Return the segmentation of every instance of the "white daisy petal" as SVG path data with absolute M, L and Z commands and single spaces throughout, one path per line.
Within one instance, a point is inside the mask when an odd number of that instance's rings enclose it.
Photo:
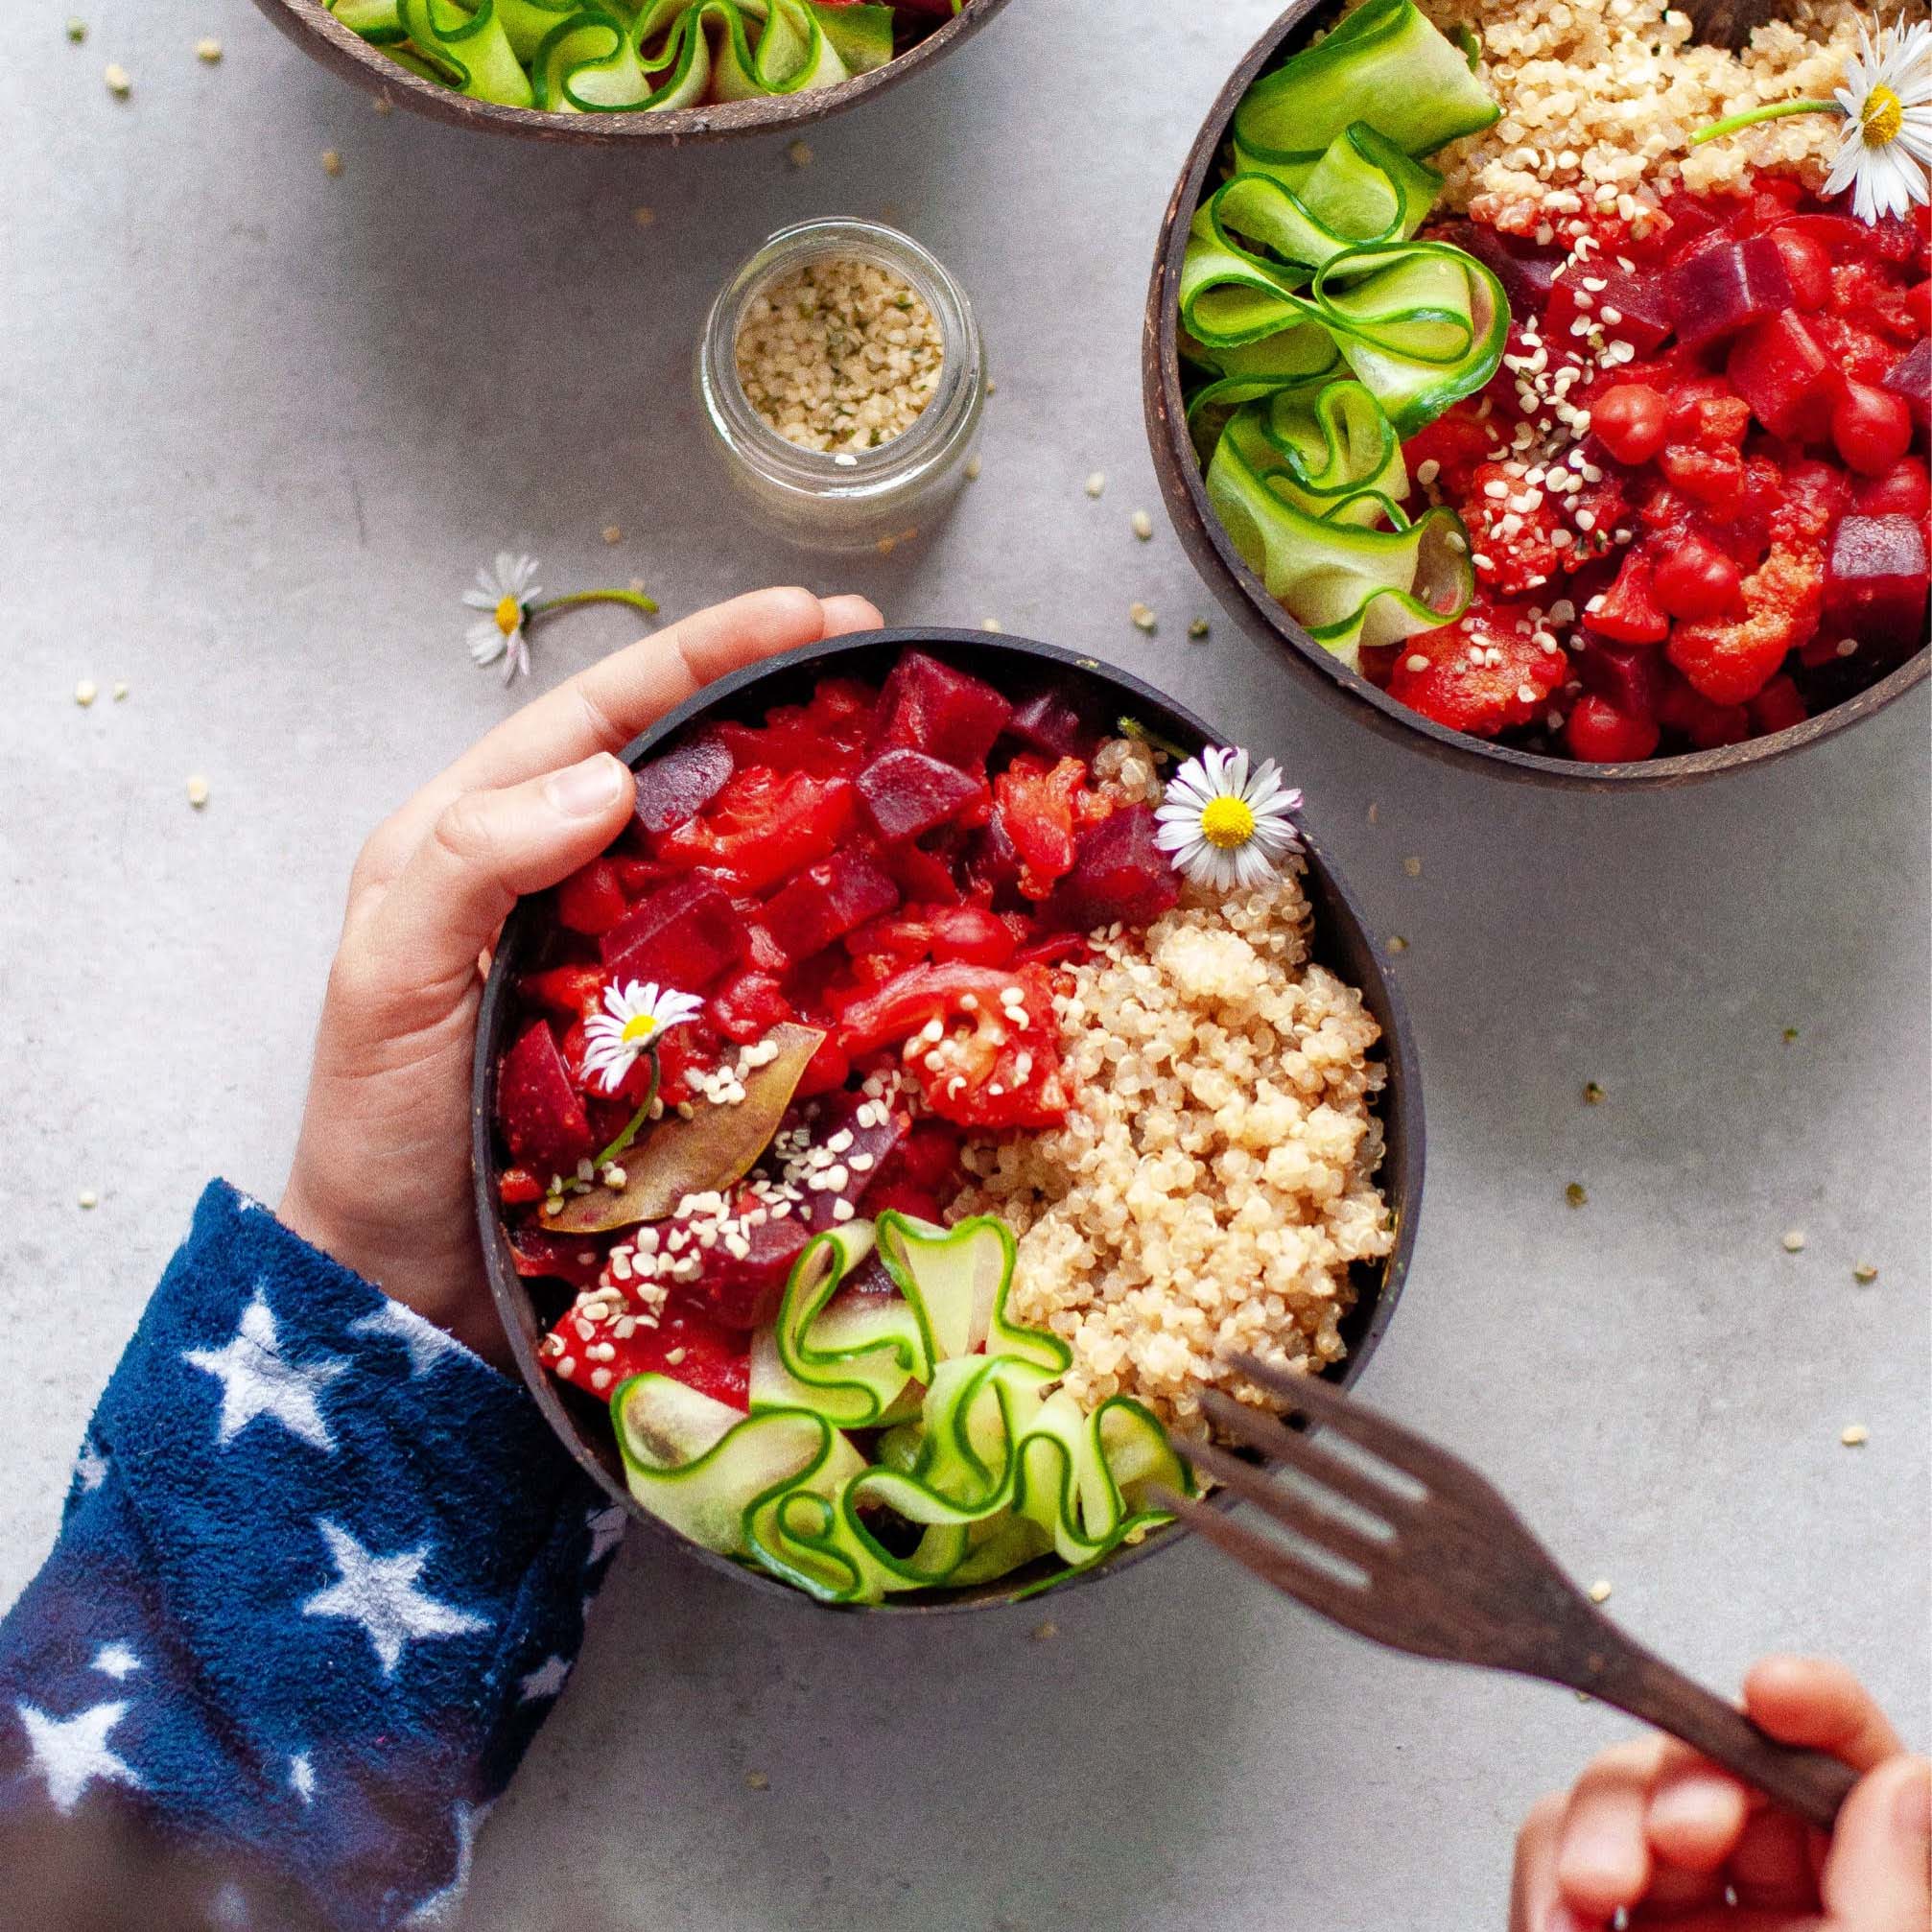
M 1278 861 L 1299 851 L 1299 842 L 1289 815 L 1301 806 L 1301 791 L 1284 784 L 1279 766 L 1272 758 L 1255 764 L 1244 749 L 1212 745 L 1181 766 L 1156 813 L 1155 842 L 1180 873 L 1198 888 L 1225 894 L 1236 889 L 1259 889 L 1274 876 Z

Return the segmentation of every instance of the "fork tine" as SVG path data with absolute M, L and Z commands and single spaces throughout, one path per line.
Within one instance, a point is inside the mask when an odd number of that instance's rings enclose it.
M 1341 1625 L 1373 1637 L 1363 1619 L 1371 1600 L 1366 1591 L 1352 1587 L 1296 1556 L 1288 1546 L 1261 1536 L 1211 1506 L 1169 1493 L 1157 1497 L 1161 1507 L 1170 1510 L 1198 1533 L 1267 1583 Z
M 1273 1481 L 1268 1473 L 1210 1443 L 1189 1442 L 1177 1445 L 1188 1459 L 1310 1543 L 1373 1576 L 1378 1565 L 1389 1556 L 1393 1540 L 1377 1539 L 1288 1487 Z
M 1452 1491 L 1461 1484 L 1477 1485 L 1484 1494 L 1493 1494 L 1492 1486 L 1468 1464 L 1318 1378 L 1277 1368 L 1244 1353 L 1231 1354 L 1229 1363 L 1259 1385 L 1281 1397 L 1288 1405 L 1326 1426 L 1332 1426 L 1351 1442 L 1431 1489 Z
M 1203 1390 L 1201 1399 L 1205 1410 L 1224 1433 L 1296 1471 L 1308 1480 L 1341 1495 L 1370 1514 L 1397 1525 L 1418 1507 L 1414 1499 L 1336 1455 L 1314 1437 L 1289 1429 L 1274 1417 L 1214 1390 Z

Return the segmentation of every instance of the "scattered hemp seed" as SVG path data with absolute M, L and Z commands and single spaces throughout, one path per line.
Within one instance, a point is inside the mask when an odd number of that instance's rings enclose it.
M 73 17 L 67 21 L 65 30 L 68 40 L 77 45 L 84 42 L 88 31 L 86 23 L 79 17 Z
M 1866 1445 L 1870 1439 L 1870 1430 L 1865 1425 L 1853 1424 L 1846 1426 L 1841 1432 L 1840 1440 L 1842 1445 L 1849 1448 L 1858 1448 Z
M 1145 509 L 1135 509 L 1130 519 L 1131 528 L 1136 538 L 1143 542 L 1150 541 L 1155 530 L 1151 517 Z
M 1416 878 L 1421 876 L 1423 868 L 1423 862 L 1419 857 L 1408 857 L 1402 861 L 1404 873 L 1411 878 Z
M 124 681 L 117 681 L 112 688 L 111 696 L 116 703 L 126 699 L 130 692 L 130 685 Z
M 1877 1280 L 1879 1271 L 1875 1265 L 1868 1262 L 1859 1262 L 1852 1270 L 1854 1282 L 1867 1286 Z
M 989 398 L 998 392 L 998 382 L 989 378 L 984 385 L 984 392 Z
M 1605 1090 L 1596 1080 L 1587 1080 L 1582 1089 L 1583 1097 L 1586 1103 L 1593 1106 L 1601 1103 L 1605 1097 Z
M 1188 630 L 1189 638 L 1195 641 L 1205 640 L 1210 634 L 1211 628 L 1209 620 L 1197 617 L 1190 622 Z
M 1001 633 L 1003 626 L 997 618 L 988 617 L 981 621 L 980 628 L 984 631 L 990 633 Z
M 78 1206 L 83 1210 L 92 1210 L 99 1205 L 99 1195 L 93 1189 L 82 1189 L 78 1195 Z
M 210 795 L 209 780 L 200 774 L 193 774 L 186 780 L 186 795 L 191 807 L 199 811 L 205 807 Z
M 643 203 L 632 208 L 631 218 L 635 225 L 641 228 L 648 227 L 654 224 L 656 217 L 654 207 Z
M 1104 492 L 1106 485 L 1105 473 L 1096 470 L 1087 477 L 1084 486 L 1085 494 L 1091 499 L 1097 500 Z
M 98 688 L 92 679 L 82 679 L 77 683 L 74 693 L 74 700 L 79 707 L 85 708 L 90 707 L 94 702 L 98 695 Z
M 1799 1029 L 1795 1026 L 1786 1025 L 1782 1030 L 1781 1037 L 1785 1045 L 1795 1044 L 1800 1038 Z
M 1565 1196 L 1567 1203 L 1572 1209 L 1579 1209 L 1587 1204 L 1589 1197 L 1586 1190 L 1581 1183 L 1573 1181 L 1566 1186 Z
M 1034 1628 L 1031 1635 L 1034 1641 L 1047 1641 L 1055 1638 L 1059 1635 L 1057 1626 L 1052 1620 L 1046 1620 Z
M 340 153 L 332 149 L 323 150 L 320 160 L 324 173 L 331 177 L 339 177 L 342 171 L 343 163 Z
M 1408 949 L 1409 941 L 1403 936 L 1399 934 L 1389 935 L 1387 945 L 1389 952 L 1399 954 L 1404 952 Z
M 1607 1580 L 1598 1580 L 1590 1587 L 1588 1594 L 1592 1603 L 1600 1605 L 1608 1601 L 1613 1593 L 1613 1585 Z
M 607 546 L 615 546 L 622 541 L 623 531 L 620 526 L 614 523 L 604 526 L 601 531 L 602 539 Z
M 1378 824 L 1378 803 L 1371 802 L 1367 809 L 1366 818 L 1368 823 L 1373 826 Z
M 801 170 L 810 166 L 813 158 L 813 152 L 809 144 L 802 139 L 796 139 L 787 148 L 787 158 L 791 167 Z
M 1782 1237 L 1782 1246 L 1786 1252 L 1795 1254 L 1802 1251 L 1805 1245 L 1805 1236 L 1802 1230 L 1794 1228 L 1786 1232 Z
M 220 40 L 212 36 L 206 36 L 196 42 L 195 51 L 197 59 L 204 64 L 215 65 L 222 61 L 224 50 Z
M 1145 634 L 1153 635 L 1157 626 L 1157 617 L 1152 608 L 1143 602 L 1137 601 L 1130 606 L 1128 614 L 1134 625 Z
M 977 452 L 968 458 L 963 467 L 963 473 L 967 480 L 972 481 L 978 480 L 982 470 L 982 460 L 980 455 Z
M 131 79 L 127 70 L 118 63 L 108 63 L 104 72 L 105 83 L 111 95 L 120 100 L 126 100 L 131 92 Z
M 373 111 L 380 115 L 386 116 L 393 112 L 393 101 L 387 93 L 376 96 L 372 104 Z
M 743 1781 L 748 1788 L 755 1791 L 763 1791 L 768 1789 L 770 1781 L 767 1774 L 756 1770 L 745 1773 Z

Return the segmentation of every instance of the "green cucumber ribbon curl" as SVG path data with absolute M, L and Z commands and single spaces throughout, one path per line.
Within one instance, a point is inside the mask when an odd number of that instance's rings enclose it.
M 779 96 L 830 86 L 887 63 L 894 54 L 892 7 L 885 5 L 819 5 L 816 0 L 327 0 L 334 16 L 409 68 L 474 98 L 502 105 L 565 112 L 651 111 L 722 101 Z
M 889 1212 L 876 1225 L 877 1249 L 898 1295 L 839 1293 L 841 1283 L 873 1247 L 875 1230 L 856 1221 L 814 1238 L 794 1266 L 775 1323 L 753 1341 L 750 1414 L 742 1415 L 658 1374 L 632 1377 L 614 1392 L 611 1408 L 630 1490 L 639 1502 L 692 1539 L 836 1604 L 877 1603 L 892 1592 L 989 1582 L 1049 1553 L 1065 1566 L 1052 1582 L 1172 1520 L 1150 1501 L 1155 1486 L 1193 1495 L 1192 1473 L 1148 1408 L 1117 1395 L 1088 1413 L 1058 1385 L 1072 1362 L 1064 1340 L 1013 1323 L 1005 1310 L 1017 1256 L 1011 1231 L 987 1215 L 944 1231 Z M 844 1431 L 880 1430 L 871 1460 Z M 878 1532 L 885 1515 L 907 1530 L 890 1544 Z
M 1400 443 L 1491 380 L 1500 364 L 1510 320 L 1502 287 L 1485 266 L 1448 243 L 1416 239 L 1443 181 L 1423 156 L 1495 121 L 1498 113 L 1465 55 L 1405 0 L 1368 0 L 1329 35 L 1256 82 L 1235 111 L 1232 172 L 1197 209 L 1183 259 L 1178 298 L 1185 359 L 1195 368 L 1187 411 L 1212 504 L 1242 557 L 1318 643 L 1353 666 L 1361 648 L 1389 645 L 1461 617 L 1474 589 L 1467 536 L 1453 513 L 1439 507 L 1411 521 L 1400 507 L 1409 489 Z

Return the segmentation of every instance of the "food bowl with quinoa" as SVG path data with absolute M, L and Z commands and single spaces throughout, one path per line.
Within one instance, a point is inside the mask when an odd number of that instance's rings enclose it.
M 1706 777 L 1802 747 L 1870 717 L 1926 676 L 1932 379 L 1932 28 L 1922 2 L 1887 22 L 1846 0 L 1772 0 L 1740 51 L 1694 42 L 1692 19 L 1656 0 L 1363 0 L 1291 8 L 1249 54 L 1203 128 L 1170 206 L 1149 297 L 1144 366 L 1148 425 L 1168 505 L 1192 556 L 1253 630 L 1284 648 L 1292 668 L 1381 733 L 1502 775 L 1602 789 Z
M 472 1129 L 478 1209 L 494 1292 L 521 1369 L 552 1425 L 586 1470 L 635 1514 L 742 1578 L 843 1607 L 934 1610 L 998 1603 L 1112 1571 L 1179 1536 L 1157 1498 L 1192 1481 L 1173 1441 L 1203 1429 L 1202 1389 L 1265 1401 L 1225 1365 L 1233 1349 L 1347 1382 L 1359 1373 L 1396 1307 L 1423 1185 L 1421 1098 L 1401 1001 L 1284 777 L 1130 676 L 1049 647 L 975 632 L 891 631 L 813 647 L 713 686 L 633 744 L 637 818 L 606 855 L 512 914 L 483 994 Z

